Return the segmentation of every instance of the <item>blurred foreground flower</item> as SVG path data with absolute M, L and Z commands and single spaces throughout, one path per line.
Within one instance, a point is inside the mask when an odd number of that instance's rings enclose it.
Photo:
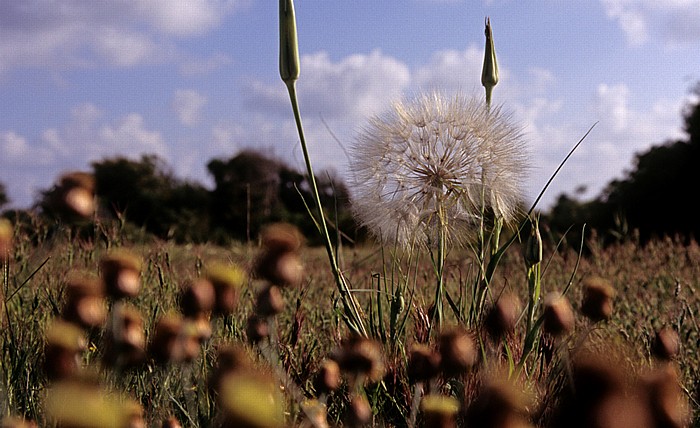
M 507 222 L 513 219 L 516 212 L 527 167 L 527 156 L 521 132 L 498 107 L 489 111 L 484 103 L 461 95 L 450 97 L 436 92 L 418 96 L 414 100 L 399 102 L 383 115 L 373 118 L 360 135 L 352 150 L 351 167 L 354 174 L 354 210 L 360 222 L 385 242 L 424 243 L 433 246 L 438 243 L 437 233 L 444 228 L 448 240 L 463 242 L 480 222 L 484 214 L 491 213 Z

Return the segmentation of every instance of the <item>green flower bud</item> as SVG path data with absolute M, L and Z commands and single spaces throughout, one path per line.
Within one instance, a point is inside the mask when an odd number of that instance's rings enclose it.
M 296 24 L 293 0 L 280 0 L 279 5 L 280 44 L 279 59 L 280 74 L 283 81 L 288 85 L 292 84 L 299 76 L 300 70 Z
M 491 96 L 493 88 L 498 82 L 499 79 L 498 74 L 498 68 L 490 21 L 491 20 L 487 17 L 485 21 L 485 35 L 486 39 L 485 46 L 485 53 L 481 79 L 482 84 L 485 88 L 486 92 L 486 102 L 490 107 L 491 101 Z
M 527 267 L 531 267 L 541 262 L 543 257 L 542 241 L 541 234 L 540 234 L 538 221 L 535 219 L 531 227 L 531 233 L 526 243 L 524 256 Z

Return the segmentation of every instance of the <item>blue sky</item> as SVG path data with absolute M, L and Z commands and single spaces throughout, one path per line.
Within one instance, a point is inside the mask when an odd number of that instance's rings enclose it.
M 546 208 L 558 194 L 585 185 L 591 198 L 608 182 L 632 166 L 633 154 L 670 139 L 683 138 L 681 111 L 693 98 L 688 89 L 700 79 L 700 0 L 535 0 L 360 0 L 354 1 L 296 0 L 302 68 L 298 89 L 315 168 L 328 168 L 344 175 L 348 161 L 343 151 L 370 116 L 384 111 L 393 100 L 434 89 L 484 96 L 479 78 L 484 47 L 483 18 L 490 15 L 501 75 L 493 97 L 524 128 L 534 169 L 524 185 L 527 199 L 532 200 L 562 158 L 593 123 L 599 123 L 549 190 L 542 206 Z M 277 2 L 270 0 L 25 0 L 0 2 L 0 176 L 15 207 L 27 207 L 40 189 L 48 188 L 62 171 L 88 169 L 91 161 L 119 155 L 138 159 L 142 153 L 156 153 L 170 165 L 177 176 L 211 185 L 205 164 L 214 157 L 229 158 L 245 147 L 260 148 L 301 167 L 302 161 L 285 88 L 278 75 Z

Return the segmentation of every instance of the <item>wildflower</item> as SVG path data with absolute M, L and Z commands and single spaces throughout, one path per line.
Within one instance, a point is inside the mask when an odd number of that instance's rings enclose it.
M 352 147 L 351 169 L 354 174 L 352 186 L 354 192 L 353 209 L 359 221 L 384 242 L 423 243 L 434 246 L 438 243 L 438 233 L 446 232 L 446 239 L 463 242 L 486 215 L 492 214 L 508 223 L 516 213 L 526 169 L 526 156 L 523 139 L 519 129 L 497 108 L 489 111 L 482 102 L 459 95 L 451 98 L 436 92 L 421 95 L 412 100 L 395 103 L 384 115 L 373 118 Z

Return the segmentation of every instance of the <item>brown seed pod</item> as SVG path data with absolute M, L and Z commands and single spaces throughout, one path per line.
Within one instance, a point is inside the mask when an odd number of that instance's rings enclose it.
M 95 188 L 95 182 L 94 177 L 90 174 L 82 172 L 72 172 L 63 175 L 59 180 L 54 197 L 49 202 L 53 210 L 63 217 L 69 220 L 73 220 L 86 219 L 92 216 L 95 210 L 94 194 Z
M 599 277 L 592 277 L 584 281 L 584 294 L 581 309 L 582 313 L 594 322 L 597 322 L 609 319 L 613 311 L 613 306 L 614 290 L 609 282 Z
M 156 323 L 148 348 L 148 354 L 158 363 L 180 362 L 184 359 L 185 355 L 183 336 L 184 323 L 182 317 L 176 314 L 168 314 L 163 317 Z
M 252 315 L 247 319 L 246 332 L 249 343 L 256 344 L 270 336 L 270 326 L 265 319 L 261 318 L 256 315 Z
M 102 259 L 100 263 L 101 270 L 106 289 L 108 295 L 116 299 L 120 299 L 126 297 L 136 297 L 141 289 L 140 273 L 142 264 L 140 258 L 128 251 L 124 250 L 117 250 L 112 252 Z
M 452 397 L 437 395 L 427 395 L 422 400 L 420 406 L 425 423 L 425 427 L 430 428 L 456 428 L 456 417 L 460 408 L 458 400 Z
M 107 314 L 107 308 L 104 299 L 104 288 L 99 279 L 93 276 L 85 274 L 73 274 L 68 278 L 64 289 L 67 296 L 66 302 L 63 308 L 62 315 L 65 320 L 72 322 L 84 328 L 88 328 L 99 327 L 105 322 Z
M 210 376 L 208 382 L 210 391 L 220 391 L 221 380 L 228 375 L 238 371 L 249 371 L 253 366 L 253 362 L 243 347 L 238 345 L 229 344 L 221 346 L 217 349 L 217 359 L 215 367 Z
M 527 427 L 527 412 L 529 400 L 522 390 L 505 378 L 486 379 L 477 397 L 469 406 L 466 417 L 468 426 L 509 427 Z
M 5 416 L 0 423 L 0 428 L 39 428 L 35 421 L 22 418 L 18 417 Z
M 407 372 L 410 383 L 423 382 L 428 381 L 439 374 L 440 368 L 440 355 L 432 349 L 426 345 L 416 343 L 411 346 L 409 353 Z
M 372 418 L 372 410 L 370 404 L 364 396 L 360 395 L 355 395 L 351 400 L 348 412 L 348 424 L 352 427 L 359 427 L 368 424 Z
M 639 386 L 644 403 L 649 410 L 656 427 L 682 428 L 688 426 L 689 418 L 689 407 L 682 390 L 679 386 L 678 372 L 672 364 L 663 364 L 652 372 L 642 377 Z
M 46 333 L 45 355 L 44 366 L 45 372 L 49 380 L 56 380 L 74 377 L 78 373 L 80 366 L 80 354 L 86 349 L 87 343 L 84 333 L 81 329 L 73 324 L 64 321 L 56 320 L 49 327 Z
M 519 298 L 516 295 L 508 293 L 501 296 L 498 301 L 486 312 L 484 324 L 487 332 L 492 339 L 498 340 L 507 334 L 514 331 L 517 321 L 521 314 L 522 308 Z
M 441 333 L 439 339 L 439 353 L 441 357 L 441 369 L 446 377 L 459 376 L 470 370 L 478 362 L 478 351 L 475 343 L 472 337 L 467 331 L 460 327 L 454 327 Z
M 180 299 L 180 307 L 184 316 L 189 317 L 196 317 L 203 313 L 213 311 L 216 300 L 216 296 L 213 284 L 208 280 L 204 278 L 198 278 L 182 292 Z
M 336 390 L 341 384 L 341 380 L 340 368 L 336 361 L 329 359 L 323 361 L 319 370 L 314 379 L 314 387 L 317 393 L 317 394 L 326 393 L 326 394 Z
M 244 272 L 235 265 L 227 265 L 219 263 L 214 263 L 206 269 L 204 277 L 214 286 L 215 298 L 214 313 L 221 315 L 228 315 L 232 313 L 237 305 L 240 293 L 240 289 L 244 284 L 246 280 L 246 276 Z
M 257 296 L 255 311 L 261 317 L 267 317 L 276 315 L 282 312 L 284 308 L 284 299 L 278 286 L 270 285 L 271 286 L 264 287 Z
M 164 419 L 161 425 L 161 428 L 182 428 L 181 424 L 176 418 L 171 416 L 171 417 Z
M 652 354 L 658 359 L 664 361 L 670 361 L 677 357 L 680 349 L 680 339 L 677 332 L 669 327 L 664 327 L 657 332 L 652 347 Z
M 557 292 L 550 292 L 545 298 L 544 303 L 543 318 L 543 331 L 556 337 L 562 336 L 570 332 L 574 328 L 575 320 L 573 310 L 568 300 L 564 296 Z
M 103 358 L 103 362 L 110 367 L 118 365 L 121 366 L 131 367 L 139 364 L 143 362 L 146 354 L 145 347 L 144 321 L 137 309 L 129 306 L 123 306 L 118 309 L 113 309 L 114 312 L 112 329 L 108 332 L 106 342 L 106 350 Z
M 284 253 L 287 252 L 294 252 L 298 251 L 303 243 L 303 237 L 296 226 L 286 223 L 277 223 L 266 226 L 261 233 L 261 241 L 263 246 L 267 251 Z
M 355 376 L 362 375 L 368 382 L 377 382 L 383 377 L 385 368 L 384 364 L 384 360 L 380 344 L 373 340 L 358 336 L 351 336 L 335 354 L 333 358 L 338 364 L 342 371 L 349 373 Z
M 300 257 L 297 253 L 293 252 L 268 251 L 261 255 L 256 263 L 255 270 L 256 276 L 266 280 L 275 285 L 282 287 L 299 285 L 302 281 L 304 272 Z
M 221 381 L 221 386 L 217 399 L 220 406 L 222 419 L 221 428 L 269 428 L 284 427 L 284 400 L 279 391 L 279 384 L 265 374 L 255 371 L 238 371 L 225 376 Z

